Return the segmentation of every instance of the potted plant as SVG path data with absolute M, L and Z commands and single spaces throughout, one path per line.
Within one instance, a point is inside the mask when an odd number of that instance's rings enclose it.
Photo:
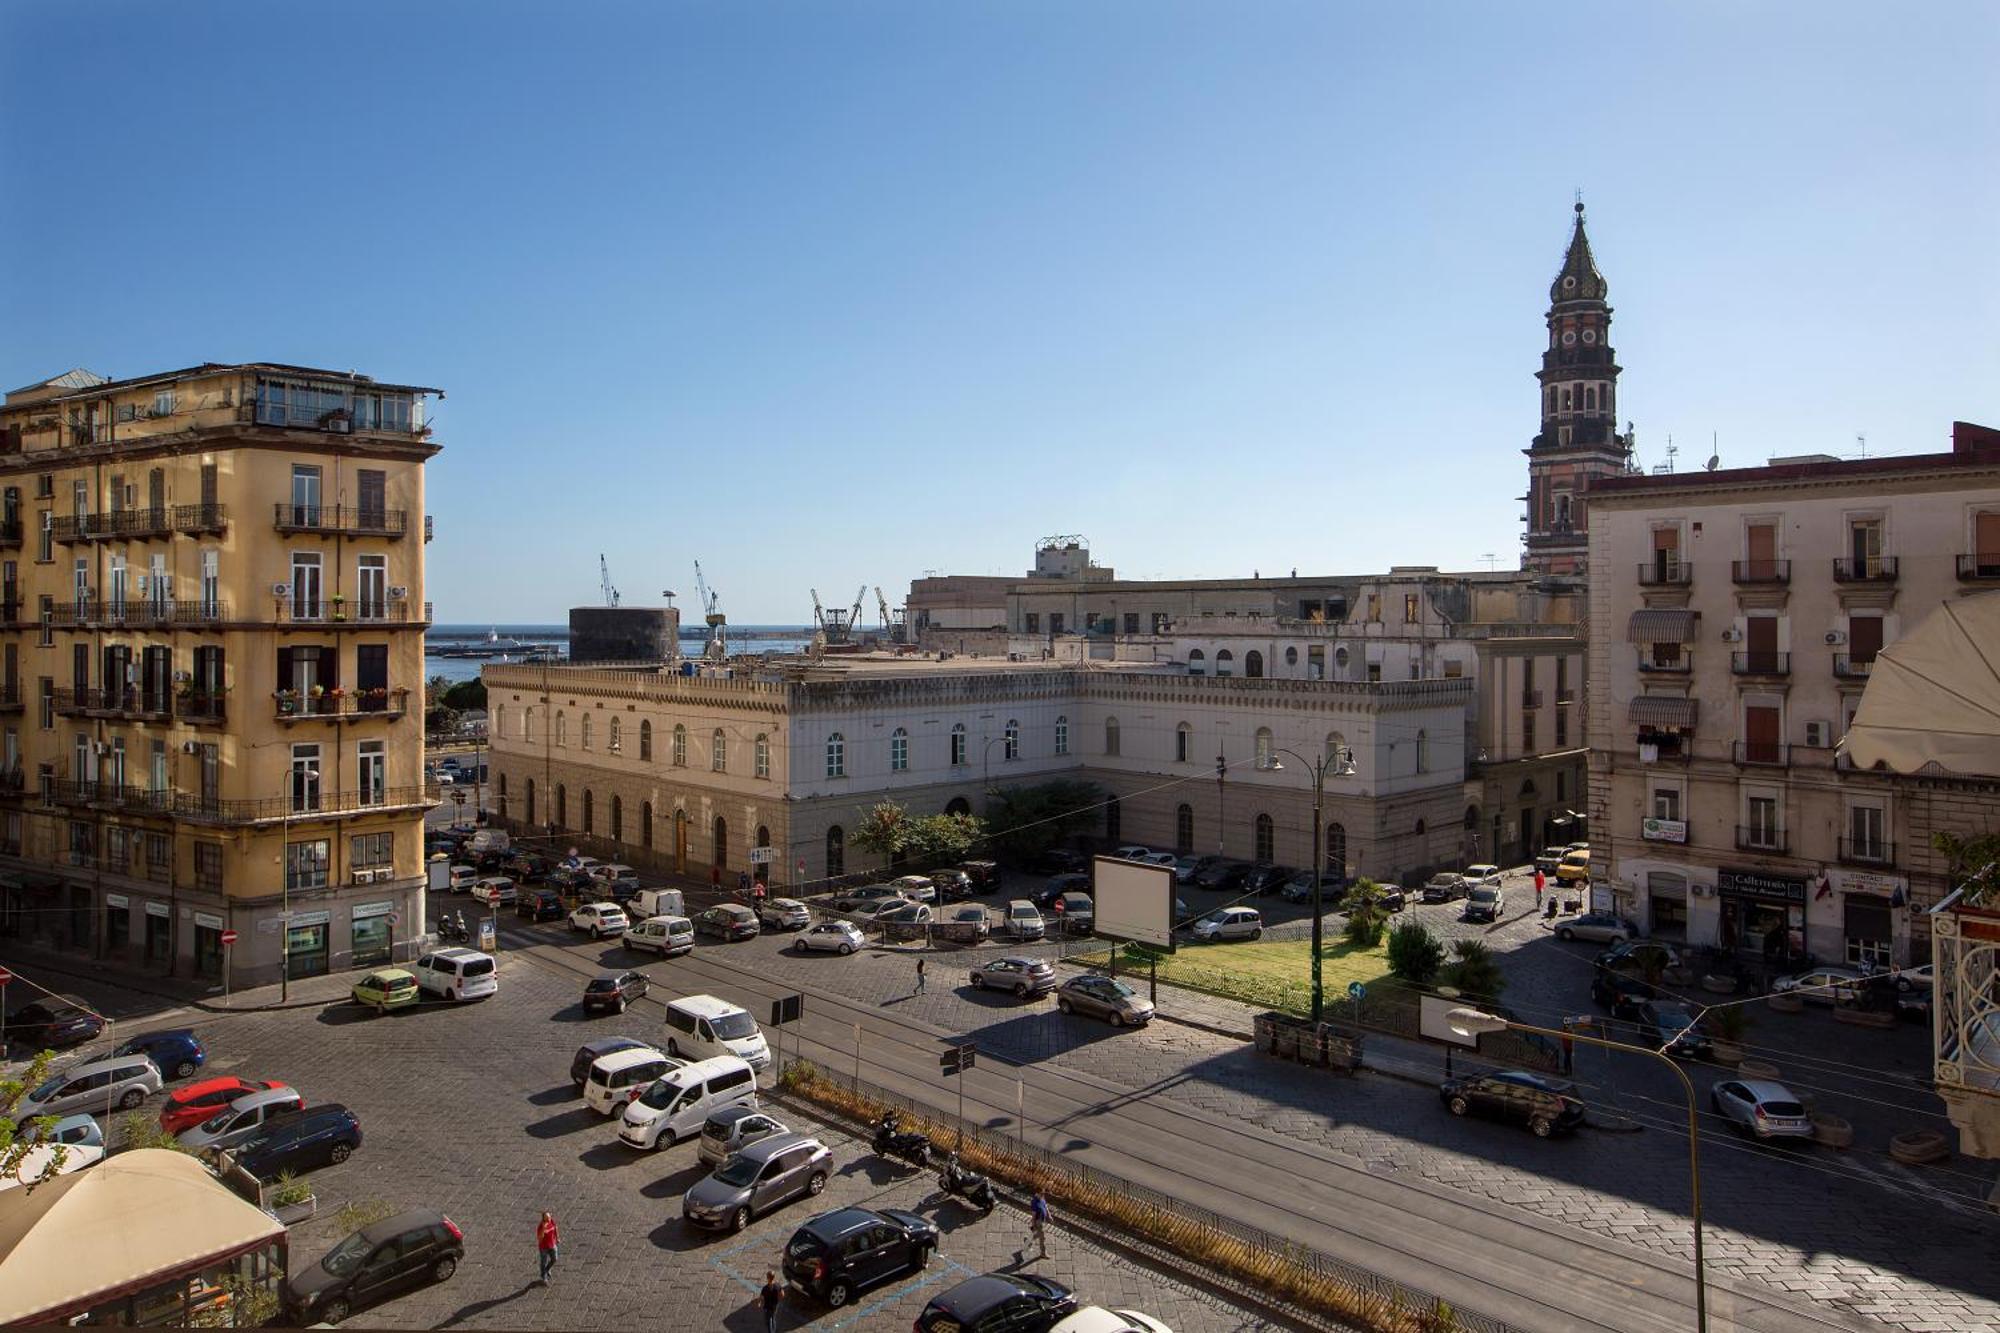
M 1749 1025 L 1749 1017 L 1744 1006 L 1735 1004 L 1716 1006 L 1704 1012 L 1703 1019 L 1712 1034 L 1713 1057 L 1719 1063 L 1733 1066 L 1741 1063 L 1745 1056 L 1742 1040 Z
M 288 1171 L 280 1173 L 267 1194 L 267 1210 L 279 1221 L 288 1226 L 311 1218 L 316 1210 L 316 1197 L 310 1184 Z
M 276 694 L 279 712 L 283 714 L 293 714 L 298 711 L 299 695 L 296 690 L 288 689 L 280 689 Z
M 334 621 L 344 621 L 346 618 L 344 594 L 334 593 L 329 597 L 331 617 Z

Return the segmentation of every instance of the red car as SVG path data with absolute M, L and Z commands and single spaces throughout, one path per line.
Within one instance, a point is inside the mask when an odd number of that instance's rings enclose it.
M 162 1108 L 159 1119 L 162 1129 L 167 1133 L 176 1135 L 203 1122 L 238 1098 L 250 1093 L 289 1086 L 281 1081 L 244 1080 L 233 1076 L 221 1076 L 195 1082 L 173 1093 Z

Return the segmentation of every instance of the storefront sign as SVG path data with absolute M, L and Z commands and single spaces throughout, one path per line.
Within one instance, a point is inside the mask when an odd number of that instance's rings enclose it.
M 326 910 L 298 912 L 290 913 L 289 924 L 294 929 L 328 924 L 330 920 L 330 912 Z
M 167 918 L 171 917 L 171 909 L 169 904 L 149 900 L 145 905 L 145 914 L 150 917 Z
M 1891 898 L 1906 887 L 1903 877 L 1870 871 L 1837 870 L 1832 872 L 1837 889 L 1844 894 L 1856 894 L 1877 895 L 1886 899 Z
M 125 895 L 108 893 L 103 896 L 107 908 L 124 910 L 129 908 L 129 898 Z
M 193 919 L 197 926 L 204 927 L 209 929 L 220 930 L 224 928 L 223 918 L 217 915 L 198 911 L 193 914 Z
M 1687 840 L 1687 825 L 1685 821 L 1656 818 L 1648 818 L 1642 821 L 1642 837 L 1647 840 L 1668 842 L 1684 844 Z
M 393 914 L 394 906 L 393 900 L 353 905 L 351 912 L 352 918 L 358 920 Z
M 1771 899 L 1792 903 L 1805 903 L 1807 895 L 1807 881 L 1802 877 L 1783 876 L 1762 872 L 1748 872 L 1723 869 L 1717 875 L 1717 891 L 1722 897 Z

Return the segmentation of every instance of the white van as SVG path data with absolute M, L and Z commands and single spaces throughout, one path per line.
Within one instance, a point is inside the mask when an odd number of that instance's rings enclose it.
M 711 1113 L 731 1105 L 757 1106 L 755 1073 L 745 1060 L 729 1055 L 694 1062 L 668 1072 L 646 1087 L 640 1096 L 625 1108 L 618 1137 L 629 1146 L 645 1149 L 667 1148 L 678 1141 L 698 1136 Z
M 711 995 L 694 995 L 669 1002 L 665 1020 L 669 1053 L 698 1060 L 727 1055 L 737 1056 L 759 1071 L 770 1063 L 770 1050 L 753 1017 L 745 1010 Z
M 693 923 L 689 918 L 677 915 L 655 915 L 628 928 L 621 940 L 626 948 L 654 950 L 663 957 L 670 957 L 691 951 L 695 942 Z
M 620 879 L 637 877 L 637 872 L 633 867 L 621 863 L 597 864 L 590 868 L 588 873 L 593 877 L 607 884 Z
M 590 1067 L 584 1087 L 584 1101 L 590 1108 L 605 1116 L 616 1116 L 655 1080 L 685 1064 L 651 1047 L 637 1047 L 624 1049 L 598 1058 Z
M 452 946 L 420 956 L 411 968 L 422 990 L 453 1000 L 483 998 L 497 993 L 497 962 L 491 956 L 473 949 Z
M 452 865 L 449 871 L 448 888 L 451 893 L 461 893 L 469 891 L 480 878 L 479 872 L 472 866 Z
M 680 889 L 645 889 L 636 894 L 628 905 L 628 913 L 633 920 L 641 921 L 656 916 L 685 917 L 686 913 L 684 894 Z

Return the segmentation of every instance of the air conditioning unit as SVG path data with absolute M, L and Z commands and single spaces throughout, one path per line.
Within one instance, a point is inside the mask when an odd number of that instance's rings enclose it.
M 106 742 L 100 741 L 94 741 L 92 745 L 93 752 L 99 756 L 103 756 L 109 753 L 109 746 Z
M 1831 722 L 1821 720 L 1819 721 L 1808 721 L 1805 726 L 1805 745 L 1810 748 L 1827 748 L 1831 743 Z
M 1827 631 L 1824 637 L 1824 642 L 1829 646 L 1837 646 L 1845 644 L 1848 638 L 1847 632 L 1839 630 Z
M 185 755 L 194 755 L 199 748 L 197 742 L 191 740 L 183 741 L 182 750 Z
M 280 582 L 272 584 L 272 596 L 281 598 L 288 596 L 291 591 L 291 584 Z
M 406 586 L 402 585 L 392 585 L 388 590 L 389 597 L 393 600 L 403 600 L 407 598 L 408 590 Z
M 345 417 L 337 416 L 328 421 L 328 428 L 331 433 L 346 434 L 352 432 L 352 422 Z
M 1741 641 L 1743 637 L 1743 630 L 1734 627 L 1723 630 L 1721 637 L 1722 641 L 1728 643 L 1735 643 Z
M 354 872 L 353 879 L 356 884 L 372 884 L 376 882 L 379 872 L 372 869 L 358 870 Z
M 1716 893 L 1714 886 L 1705 884 L 1693 884 L 1692 891 L 1697 897 L 1704 898 L 1713 897 Z
M 173 672 L 173 680 L 177 683 L 185 682 L 191 679 L 190 673 L 184 670 Z

